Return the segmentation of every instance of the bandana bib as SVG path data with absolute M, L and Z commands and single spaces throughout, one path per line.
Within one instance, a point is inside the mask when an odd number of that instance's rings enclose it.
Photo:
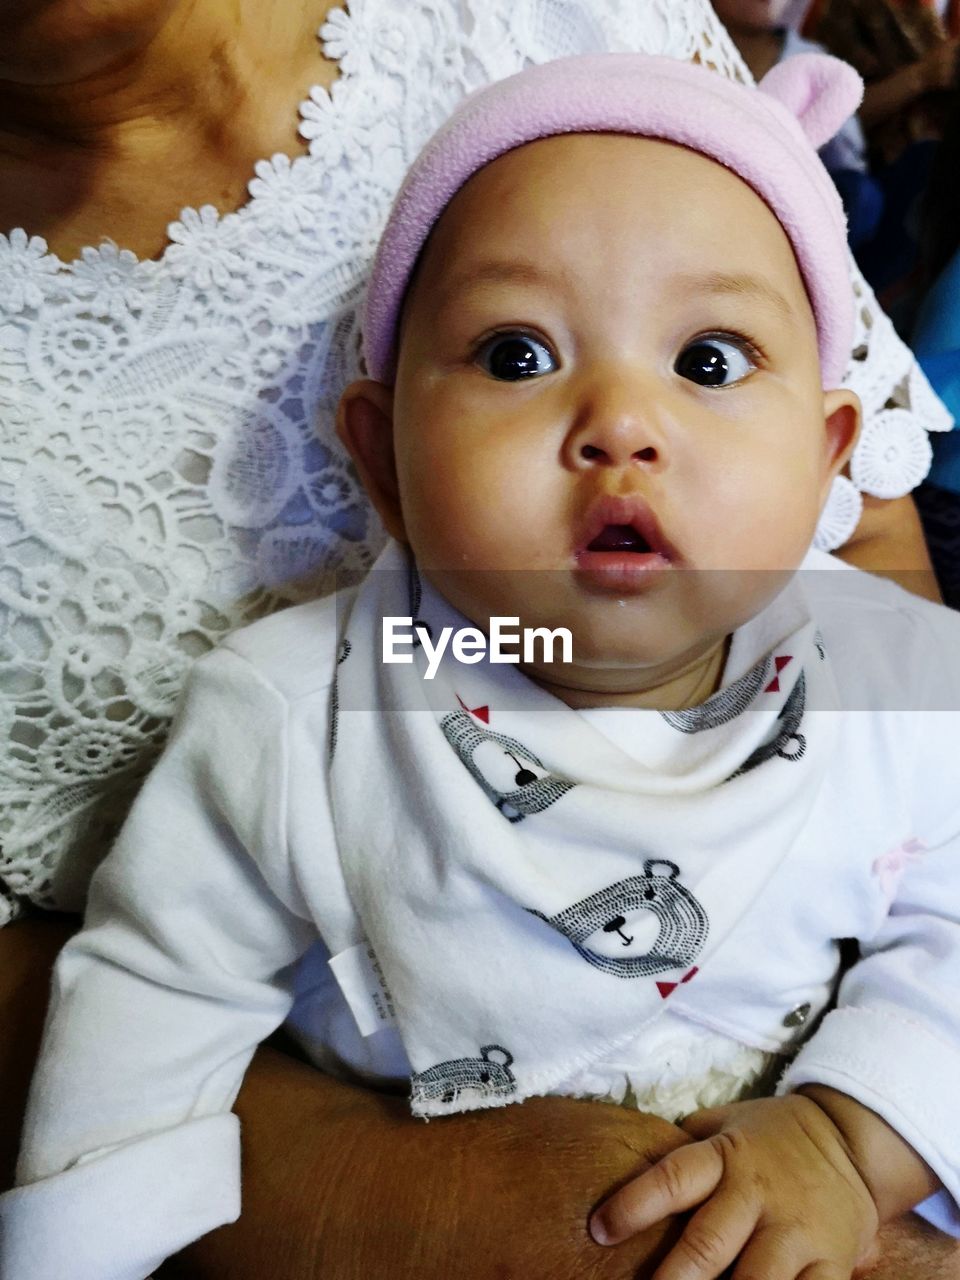
M 423 581 L 394 544 L 360 588 L 346 625 L 338 668 L 331 785 L 343 870 L 353 903 L 388 983 L 403 1043 L 412 1066 L 412 1108 L 423 1117 L 490 1106 L 542 1094 L 635 1038 L 639 1029 L 662 1013 L 676 989 L 704 980 L 714 956 L 770 876 L 803 836 L 830 753 L 835 692 L 797 577 L 761 615 L 733 635 L 720 690 L 699 707 L 673 712 L 631 709 L 630 750 L 600 730 L 601 718 L 569 708 L 508 664 L 465 664 L 446 654 L 430 681 L 422 647 L 409 665 L 382 662 L 383 618 L 411 617 L 433 635 L 471 625 Z

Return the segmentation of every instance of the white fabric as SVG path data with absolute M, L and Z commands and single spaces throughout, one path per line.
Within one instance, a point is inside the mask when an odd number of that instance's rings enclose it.
M 239 1123 L 233 1114 L 200 1118 L 117 1150 L 109 1163 L 95 1159 L 49 1181 L 55 1193 L 39 1201 L 28 1189 L 10 1192 L 0 1214 L 0 1261 L 16 1259 L 12 1272 L 36 1280 L 129 1280 L 130 1275 L 141 1277 L 169 1255 L 215 1227 L 238 1217 L 240 1202 Z M 110 1204 L 110 1218 L 91 1222 L 90 1205 Z M 105 1251 L 102 1233 L 111 1234 L 109 1249 Z
M 577 1085 L 543 1062 L 532 1080 L 525 1046 L 500 1041 L 516 983 L 488 950 L 469 968 L 442 951 L 458 911 L 466 929 L 522 937 L 541 972 L 529 1014 L 539 1027 L 563 1022 L 583 1031 L 581 1081 L 614 1090 L 666 1077 L 662 1063 L 643 1061 L 650 1051 L 677 1059 L 697 1030 L 718 1062 L 736 1044 L 765 1053 L 789 1053 L 805 1038 L 831 998 L 837 971 L 836 937 L 858 937 L 863 955 L 841 986 L 839 1003 L 800 1051 L 782 1087 L 821 1079 L 864 1101 L 907 1137 L 957 1198 L 960 1188 L 960 1116 L 954 1102 L 960 1062 L 960 810 L 955 759 L 960 697 L 960 617 L 853 570 L 805 574 L 820 630 L 809 662 L 832 676 L 843 710 L 810 707 L 757 769 L 718 787 L 739 790 L 746 819 L 786 777 L 804 777 L 794 756 L 802 733 L 810 759 L 830 755 L 801 839 L 770 861 L 771 875 L 741 902 L 737 892 L 756 877 L 732 849 L 716 849 L 727 876 L 729 935 L 719 926 L 694 977 L 657 996 L 653 1038 L 644 1038 L 655 982 L 686 976 L 676 971 L 624 980 L 593 965 L 556 932 L 494 890 L 503 868 L 488 877 L 462 860 L 472 832 L 496 816 L 507 834 L 554 814 L 558 866 L 609 885 L 608 850 L 584 847 L 572 789 L 518 824 L 508 821 L 519 800 L 509 793 L 497 812 L 492 773 L 482 788 L 452 749 L 428 779 L 401 756 L 391 766 L 420 806 L 434 861 L 434 882 L 412 911 L 427 863 L 406 884 L 404 824 L 382 821 L 397 793 L 383 794 L 382 768 L 344 745 L 369 730 L 370 711 L 348 705 L 349 683 L 339 679 L 360 652 L 342 643 L 354 631 L 350 602 L 323 601 L 291 609 L 241 632 L 195 667 L 168 751 L 145 786 L 120 841 L 93 881 L 88 925 L 58 962 L 52 1015 L 29 1109 L 17 1191 L 0 1199 L 0 1273 L 7 1280 L 57 1276 L 75 1248 L 86 1263 L 70 1280 L 139 1280 L 156 1263 L 159 1230 L 180 1243 L 184 1223 L 212 1225 L 236 1213 L 222 1197 L 236 1177 L 235 1155 L 225 1133 L 188 1184 L 160 1141 L 228 1111 L 254 1046 L 288 1015 L 316 1062 L 372 1084 L 402 1083 L 412 1061 L 475 1059 L 505 1068 L 519 1087 L 489 1101 L 509 1101 L 539 1083 L 562 1092 Z M 376 939 L 397 966 L 384 965 L 400 1023 L 361 1040 L 324 961 L 386 928 L 377 903 L 357 902 L 355 889 L 372 894 L 341 842 L 342 804 L 371 817 L 368 856 L 391 881 L 382 888 L 415 936 Z M 729 693 L 665 727 L 690 730 L 703 769 L 711 735 L 726 744 Z M 610 738 L 596 750 L 618 765 L 595 804 L 599 831 L 623 801 L 618 777 L 641 769 Z M 146 1239 L 117 1226 L 115 1204 L 147 1203 L 158 1182 L 165 1187 L 162 1220 Z M 678 864 L 710 842 L 699 794 L 684 800 L 691 819 Z M 594 1010 L 577 998 L 593 982 L 616 1022 L 598 1027 Z M 644 872 L 646 827 L 637 825 L 634 874 Z M 456 1001 L 443 1004 L 447 965 L 458 975 Z M 331 737 L 334 761 L 354 765 L 331 784 Z M 750 648 L 734 644 L 725 677 L 737 677 L 736 655 Z M 447 1039 L 427 1045 L 435 1021 Z M 552 894 L 552 873 L 536 891 Z M 566 846 L 563 813 L 573 814 Z
M 320 590 L 334 565 L 369 565 L 382 539 L 332 432 L 338 392 L 358 368 L 357 306 L 373 245 L 405 167 L 463 93 L 533 62 L 582 51 L 634 48 L 701 60 L 744 80 L 749 75 L 706 0 L 355 0 L 331 14 L 320 36 L 342 74 L 330 93 L 314 88 L 300 113 L 311 155 L 260 161 L 246 207 L 222 218 L 211 208 L 183 211 L 160 260 L 145 262 L 107 242 L 86 248 L 75 263 L 61 262 L 25 230 L 0 235 L 0 736 L 10 744 L 0 767 L 0 924 L 17 911 L 16 894 L 46 906 L 78 907 L 90 872 L 166 734 L 178 691 L 193 660 L 243 622 Z M 927 430 L 949 428 L 949 419 L 853 267 L 860 304 L 855 356 L 848 377 L 868 410 L 856 482 L 883 497 L 909 491 L 928 469 Z M 820 545 L 834 547 L 848 539 L 860 515 L 860 491 L 842 481 L 820 525 Z M 870 424 L 891 400 L 881 437 Z

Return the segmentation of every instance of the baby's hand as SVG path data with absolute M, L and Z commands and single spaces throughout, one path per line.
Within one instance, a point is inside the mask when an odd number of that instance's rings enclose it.
M 701 1206 L 688 1223 L 683 1236 L 654 1274 L 653 1280 L 714 1280 L 737 1260 L 733 1280 L 848 1280 L 855 1267 L 869 1259 L 880 1219 L 872 1197 L 853 1162 L 838 1127 L 810 1097 L 793 1096 L 758 1100 L 696 1113 L 682 1124 L 699 1141 L 675 1150 L 610 1197 L 591 1217 L 591 1234 L 599 1244 L 616 1244 L 666 1217 Z

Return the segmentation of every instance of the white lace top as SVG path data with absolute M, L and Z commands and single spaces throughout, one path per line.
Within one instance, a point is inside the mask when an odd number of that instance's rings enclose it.
M 75 907 L 131 793 L 162 742 L 185 668 L 232 629 L 271 609 L 322 590 L 334 568 L 369 565 L 381 536 L 331 429 L 338 392 L 358 370 L 357 308 L 368 260 L 391 199 L 411 158 L 464 92 L 534 62 L 582 51 L 633 48 L 708 61 L 726 75 L 749 76 L 705 0 L 353 0 L 330 14 L 319 35 L 341 73 L 331 92 L 316 88 L 302 105 L 300 129 L 312 154 L 293 160 L 281 155 L 257 164 L 246 206 L 224 217 L 211 207 L 183 210 L 160 260 L 146 261 L 106 240 L 67 264 L 48 252 L 44 240 L 19 228 L 0 236 L 0 742 L 0 924 L 18 912 L 17 897 L 48 906 Z M 861 325 L 848 380 L 864 400 L 868 422 L 848 481 L 839 481 L 819 531 L 821 546 L 842 545 L 859 520 L 860 490 L 891 498 L 914 487 L 929 467 L 928 430 L 949 427 L 949 419 L 856 272 Z

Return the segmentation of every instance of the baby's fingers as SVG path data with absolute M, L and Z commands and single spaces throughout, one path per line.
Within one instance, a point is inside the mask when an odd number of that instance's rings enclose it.
M 696 1143 L 678 1149 L 665 1156 L 651 1168 L 615 1192 L 593 1215 L 590 1221 L 590 1231 L 596 1243 L 610 1245 L 617 1244 L 665 1218 L 693 1208 L 711 1195 L 720 1181 L 724 1168 L 722 1154 L 710 1143 Z
M 739 1195 L 721 1192 L 700 1209 L 688 1223 L 680 1239 L 655 1273 L 654 1280 L 712 1280 L 728 1274 L 727 1270 L 748 1243 L 757 1226 L 758 1207 Z M 756 1280 L 773 1280 L 772 1276 L 759 1272 Z
M 785 1225 L 761 1228 L 746 1247 L 733 1273 L 733 1280 L 850 1280 L 852 1264 L 846 1266 L 823 1258 L 811 1263 L 811 1243 L 808 1234 L 798 1222 L 794 1230 Z

